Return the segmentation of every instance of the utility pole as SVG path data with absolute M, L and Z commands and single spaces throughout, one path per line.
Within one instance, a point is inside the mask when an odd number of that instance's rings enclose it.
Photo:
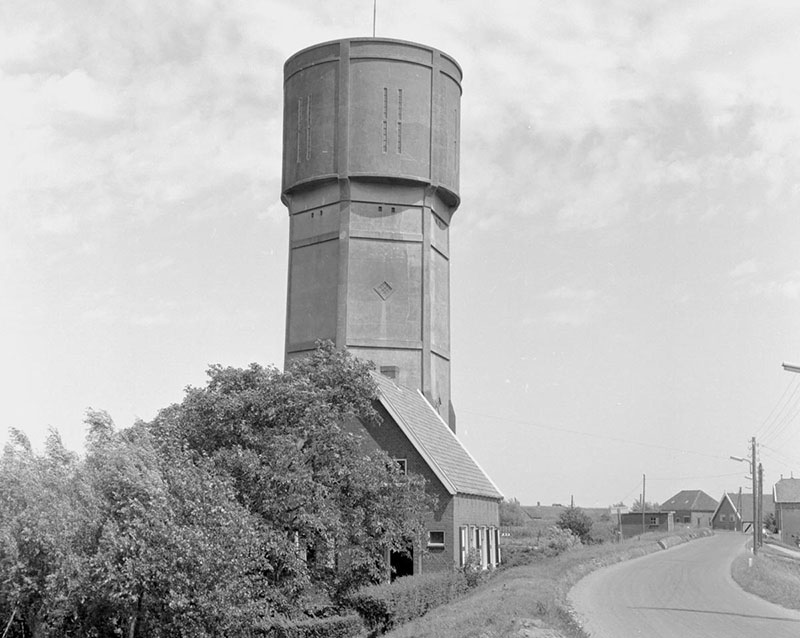
M 759 547 L 763 546 L 763 467 L 760 462 L 758 465 L 758 483 L 759 487 L 758 496 L 758 531 Z
M 737 506 L 737 511 L 739 518 L 740 528 L 734 531 L 743 531 L 742 526 L 743 522 L 742 513 L 742 488 L 740 484 L 738 495 Z
M 756 441 L 755 437 L 752 437 L 751 442 L 751 470 L 753 490 L 753 555 L 757 555 L 758 539 L 758 528 L 756 519 L 758 512 L 758 480 L 756 464 Z
M 645 490 L 646 476 L 647 475 L 643 474 L 642 485 L 642 499 L 641 503 L 642 511 L 642 534 L 646 533 L 645 532 L 645 520 L 646 508 L 645 504 L 646 500 L 646 492 Z

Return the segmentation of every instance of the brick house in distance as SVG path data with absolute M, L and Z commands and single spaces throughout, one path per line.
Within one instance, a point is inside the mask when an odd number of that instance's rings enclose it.
M 786 543 L 797 544 L 800 540 L 800 479 L 792 478 L 782 478 L 774 485 L 774 500 L 776 521 L 781 540 Z
M 737 506 L 739 494 L 732 494 L 725 492 L 720 500 L 717 508 L 712 516 L 712 529 L 717 530 L 738 531 L 742 531 L 742 520 L 741 515 Z
M 714 530 L 724 530 L 748 532 L 752 530 L 754 517 L 752 493 L 729 493 L 725 492 L 722 497 L 717 508 L 712 515 L 711 525 Z M 772 494 L 762 494 L 762 508 L 764 517 L 771 513 L 775 515 L 775 506 Z
M 716 500 L 701 490 L 683 490 L 661 504 L 660 510 L 665 512 L 670 511 L 674 512 L 675 522 L 675 527 L 691 527 L 696 528 L 711 527 L 711 519 L 718 505 Z

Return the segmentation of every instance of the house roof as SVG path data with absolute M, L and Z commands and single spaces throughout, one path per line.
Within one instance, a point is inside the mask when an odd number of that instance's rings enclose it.
M 741 514 L 738 509 L 736 505 L 737 501 L 733 497 L 739 495 L 732 495 L 726 492 L 725 492 L 719 502 L 719 503 L 712 516 L 712 519 L 716 518 L 719 511 L 722 507 L 725 502 L 728 501 L 737 518 L 741 519 Z
M 753 511 L 753 498 L 752 493 L 742 493 L 742 504 L 740 512 L 743 521 L 750 521 L 754 520 Z M 762 494 L 762 510 L 764 515 L 775 512 L 774 500 L 772 494 Z M 738 494 L 729 494 L 732 499 L 738 498 Z
M 774 485 L 774 495 L 776 503 L 796 503 L 800 502 L 800 479 L 796 478 L 790 478 L 786 479 L 782 478 Z
M 503 495 L 419 390 L 413 390 L 397 384 L 383 375 L 372 373 L 379 390 L 378 399 L 450 494 L 464 494 L 500 499 Z
M 685 511 L 714 512 L 718 505 L 716 500 L 701 490 L 683 490 L 662 504 L 660 509 L 663 511 Z
M 720 508 L 726 497 L 729 500 L 734 510 L 742 521 L 753 521 L 753 498 L 752 493 L 741 493 L 741 507 L 738 507 L 739 503 L 739 492 L 732 493 L 726 492 L 720 502 Z M 764 514 L 775 513 L 775 507 L 773 495 L 769 494 L 762 494 L 762 509 Z M 717 512 L 715 509 L 715 516 Z

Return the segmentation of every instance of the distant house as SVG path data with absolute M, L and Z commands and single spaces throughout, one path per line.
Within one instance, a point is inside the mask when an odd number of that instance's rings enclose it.
M 661 531 L 673 531 L 674 527 L 674 517 L 673 512 L 657 511 L 659 512 L 632 512 L 620 514 L 620 529 L 622 538 L 629 538 L 637 536 L 643 533 Z
M 753 513 L 753 500 L 752 493 L 733 493 L 725 492 L 722 497 L 717 508 L 712 515 L 711 527 L 716 530 L 725 530 L 751 532 L 754 518 Z M 763 517 L 775 512 L 775 506 L 772 494 L 762 494 L 762 507 Z
M 800 539 L 800 479 L 792 478 L 786 479 L 782 478 L 774 485 L 774 500 L 776 521 L 782 542 L 797 543 Z
M 675 527 L 692 527 L 696 528 L 711 527 L 711 519 L 718 505 L 716 500 L 701 490 L 683 490 L 661 504 L 661 511 L 675 513 Z
M 739 494 L 732 495 L 725 492 L 720 500 L 717 508 L 713 514 L 711 524 L 713 530 L 742 531 L 742 523 L 740 510 Z

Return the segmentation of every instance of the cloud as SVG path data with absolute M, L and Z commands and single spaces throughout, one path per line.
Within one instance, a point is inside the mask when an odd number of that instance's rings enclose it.
M 599 291 L 588 289 L 583 289 L 562 285 L 541 295 L 549 308 L 545 308 L 543 312 L 544 320 L 549 323 L 566 326 L 581 326 L 589 324 L 605 312 L 606 303 Z
M 175 259 L 170 256 L 160 256 L 141 263 L 136 266 L 135 270 L 138 275 L 148 276 L 171 268 L 175 263 Z
M 44 92 L 52 99 L 53 107 L 72 113 L 92 118 L 110 119 L 118 116 L 118 100 L 109 90 L 107 86 L 103 86 L 95 80 L 83 69 L 76 69 L 62 77 L 48 80 L 43 87 Z
M 483 49 L 467 75 L 478 74 L 465 88 L 465 140 L 477 135 L 475 160 L 466 159 L 463 171 L 478 179 L 465 185 L 465 202 L 485 192 L 497 192 L 522 205 L 488 214 L 527 216 L 548 219 L 560 231 L 595 230 L 630 222 L 640 215 L 702 221 L 723 213 L 751 221 L 763 215 L 787 213 L 800 203 L 796 190 L 800 175 L 800 81 L 792 66 L 800 51 L 795 27 L 800 11 L 793 3 L 770 3 L 770 10 L 741 17 L 745 6 L 737 3 L 647 3 L 619 2 L 536 5 L 510 21 L 507 11 L 494 12 L 470 31 L 470 37 L 483 43 L 505 28 L 509 37 Z
M 587 302 L 597 299 L 600 294 L 594 290 L 583 290 L 577 289 L 564 285 L 563 285 L 549 291 L 543 295 L 547 299 L 553 299 L 571 301 L 583 301 Z
M 741 279 L 756 274 L 759 270 L 758 263 L 753 258 L 740 263 L 730 271 L 729 276 L 734 279 Z
M 130 323 L 135 326 L 148 328 L 153 327 L 168 325 L 172 323 L 172 319 L 164 313 L 158 313 L 156 314 L 135 315 L 130 318 Z
M 769 297 L 786 299 L 792 301 L 800 299 L 800 272 L 795 272 L 779 280 L 774 280 L 758 285 L 756 289 L 760 293 Z

